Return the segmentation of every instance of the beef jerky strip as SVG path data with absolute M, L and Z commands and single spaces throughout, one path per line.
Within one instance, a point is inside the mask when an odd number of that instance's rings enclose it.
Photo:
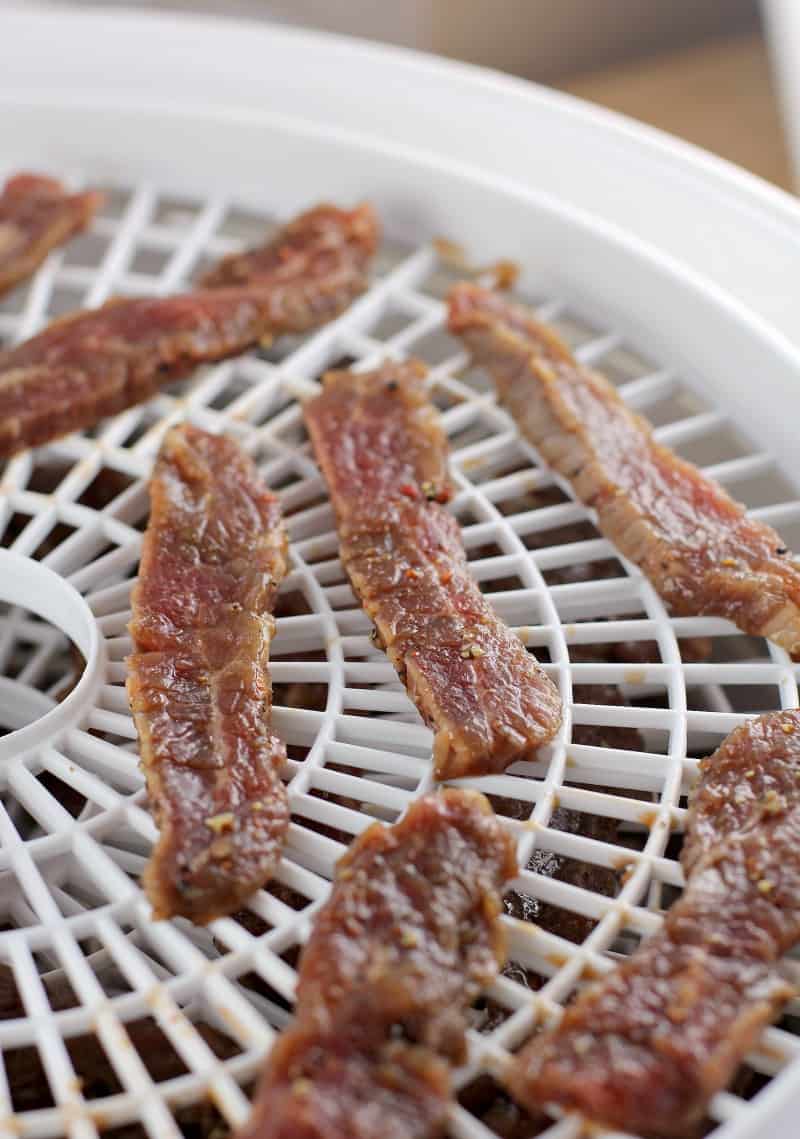
M 370 205 L 363 204 L 351 211 L 344 211 L 335 205 L 323 203 L 305 212 L 279 230 L 275 236 L 262 245 L 225 257 L 198 278 L 197 285 L 202 289 L 288 282 L 325 280 L 331 291 L 352 292 L 354 271 L 361 275 L 360 288 L 366 284 L 363 278 L 368 259 L 375 250 L 378 236 L 378 221 Z M 301 310 L 299 324 L 305 323 L 305 313 Z
M 764 714 L 735 730 L 701 767 L 702 775 L 692 802 L 681 860 L 689 882 L 680 900 L 669 910 L 661 929 L 628 960 L 570 1004 L 557 1028 L 531 1040 L 512 1066 L 509 1085 L 514 1095 L 529 1108 L 552 1102 L 627 1132 L 673 1136 L 685 1135 L 703 1116 L 711 1097 L 729 1081 L 766 1024 L 774 1018 L 793 991 L 774 970 L 781 957 L 800 937 L 800 711 Z
M 515 635 L 500 621 L 470 576 L 457 522 L 443 507 L 452 492 L 447 479 L 447 442 L 436 411 L 425 394 L 423 365 L 387 363 L 374 373 L 332 372 L 325 377 L 323 393 L 305 404 L 306 423 L 337 514 L 342 562 L 357 596 L 375 625 L 379 639 L 424 719 L 435 730 L 434 757 L 437 778 L 446 779 L 501 770 L 517 759 L 529 758 L 557 732 L 562 714 L 558 691 Z
M 9 179 L 0 194 L 0 297 L 32 274 L 50 252 L 87 227 L 104 197 L 95 190 L 71 194 L 56 179 L 23 172 Z
M 251 1119 L 240 1139 L 426 1139 L 440 1133 L 447 1113 L 450 1087 L 449 1066 L 465 1059 L 466 1009 L 496 974 L 505 952 L 499 919 L 501 886 L 517 871 L 513 843 L 480 793 L 452 789 L 417 800 L 393 827 L 374 823 L 356 840 L 339 863 L 331 897 L 319 913 L 300 964 L 295 1021 L 272 1048 Z
M 369 205 L 348 212 L 326 205 L 303 215 L 277 234 L 265 249 L 240 257 L 238 274 L 226 260 L 209 280 L 223 285 L 172 297 L 115 299 L 96 310 L 80 312 L 57 321 L 29 341 L 0 352 L 0 458 L 94 423 L 153 396 L 161 387 L 190 373 L 198 364 L 234 356 L 259 343 L 284 333 L 299 333 L 313 329 L 338 315 L 366 286 L 366 270 L 377 243 L 378 223 Z
M 130 629 L 134 644 L 127 681 L 151 803 L 161 834 L 144 874 L 143 882 L 157 918 L 180 914 L 201 923 L 231 912 L 271 877 L 289 821 L 287 796 L 279 775 L 286 749 L 269 728 L 271 693 L 267 656 L 274 625 L 269 612 L 287 567 L 287 543 L 277 500 L 266 488 L 252 463 L 231 440 L 184 425 L 167 434 L 151 482 L 151 517 L 144 541 Z
M 578 497 L 597 512 L 599 528 L 651 581 L 671 610 L 678 615 L 710 615 L 729 619 L 747 633 L 772 639 L 794 657 L 800 659 L 800 565 L 771 527 L 750 517 L 718 484 L 655 440 L 648 420 L 629 410 L 610 381 L 578 363 L 553 331 L 538 322 L 527 309 L 477 285 L 459 284 L 451 291 L 449 327 L 464 340 L 475 362 L 490 371 L 500 396 L 520 427 L 554 469 L 570 480 Z

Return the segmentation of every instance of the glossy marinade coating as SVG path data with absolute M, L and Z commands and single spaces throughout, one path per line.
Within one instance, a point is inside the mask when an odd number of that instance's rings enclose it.
M 558 691 L 515 635 L 498 618 L 470 576 L 457 522 L 442 506 L 452 493 L 447 478 L 447 442 L 436 410 L 425 394 L 424 369 L 419 363 L 387 363 L 373 373 L 332 372 L 325 377 L 323 393 L 305 404 L 305 418 L 318 461 L 327 482 L 338 523 L 341 559 L 354 590 L 375 625 L 379 639 L 425 721 L 435 730 L 434 756 L 437 778 L 444 779 L 501 770 L 517 759 L 529 758 L 557 732 L 562 714 Z
M 150 803 L 161 832 L 142 881 L 158 919 L 180 914 L 202 923 L 234 910 L 269 878 L 280 854 L 289 819 L 287 796 L 279 775 L 286 749 L 269 727 L 271 700 L 268 655 L 274 624 L 270 613 L 287 565 L 287 542 L 276 498 L 266 489 L 251 460 L 230 440 L 187 425 L 171 430 L 164 441 L 150 485 L 151 515 L 144 541 L 130 627 L 135 649 L 128 662 L 128 692 L 138 732 Z
M 348 212 L 329 206 L 307 212 L 277 234 L 264 249 L 240 257 L 250 270 L 235 273 L 225 261 L 209 279 L 220 279 L 223 286 L 165 298 L 114 299 L 97 310 L 83 311 L 57 321 L 29 341 L 0 352 L 0 458 L 83 427 L 147 399 L 165 385 L 190 373 L 197 365 L 237 355 L 251 347 L 282 334 L 308 332 L 336 316 L 367 286 L 367 267 L 377 245 L 378 225 L 372 209 L 365 205 Z
M 502 884 L 517 872 L 513 843 L 482 794 L 452 789 L 417 800 L 395 826 L 371 825 L 353 844 L 339 863 L 331 897 L 320 911 L 300 963 L 295 1021 L 281 1036 L 270 1055 L 251 1119 L 243 1134 L 248 1139 L 421 1139 L 440 1133 L 449 1103 L 449 1066 L 465 1058 L 466 1009 L 496 974 L 505 954 L 499 918 Z
M 428 1049 L 372 1032 L 357 1024 L 333 1025 L 328 1032 L 320 1026 L 301 1021 L 285 1030 L 273 1046 L 250 1119 L 238 1139 L 432 1139 L 441 1133 L 449 1104 L 450 1084 L 448 1065 Z
M 758 717 L 732 732 L 713 756 L 703 762 L 701 779 L 693 796 L 682 860 L 689 881 L 683 895 L 668 912 L 661 928 L 633 956 L 570 1004 L 557 1028 L 531 1040 L 511 1068 L 509 1087 L 518 1100 L 533 1110 L 551 1102 L 627 1132 L 682 1137 L 702 1119 L 712 1095 L 725 1087 L 759 1035 L 795 990 L 779 976 L 774 966 L 800 937 L 800 711 L 787 711 Z
M 325 281 L 330 292 L 352 293 L 354 273 L 360 275 L 360 289 L 367 284 L 363 278 L 368 260 L 376 250 L 379 232 L 378 218 L 370 205 L 363 204 L 348 212 L 334 205 L 323 203 L 306 211 L 280 229 L 275 237 L 254 248 L 227 256 L 198 278 L 197 285 L 203 289 L 259 284 L 277 286 L 282 282 L 293 283 L 307 279 L 311 281 Z M 300 326 L 305 319 L 302 310 L 296 318 Z
M 49 177 L 23 172 L 9 179 L 0 194 L 0 296 L 31 275 L 51 251 L 87 227 L 103 199 L 103 195 L 93 190 L 70 194 L 60 182 Z
M 524 308 L 491 291 L 472 284 L 460 284 L 451 291 L 449 327 L 464 340 L 475 361 L 491 373 L 500 398 L 549 465 L 570 480 L 579 499 L 597 511 L 599 527 L 624 555 L 641 567 L 675 615 L 715 615 L 731 620 L 747 633 L 772 639 L 794 657 L 800 659 L 800 565 L 771 527 L 753 518 L 714 481 L 654 439 L 650 423 L 628 409 L 612 384 L 603 376 L 577 363 L 557 335 Z

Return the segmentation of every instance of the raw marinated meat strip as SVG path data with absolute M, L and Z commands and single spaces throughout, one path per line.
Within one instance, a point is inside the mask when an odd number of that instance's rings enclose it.
M 437 413 L 425 394 L 424 369 L 419 363 L 388 363 L 373 373 L 331 372 L 325 377 L 323 393 L 305 404 L 305 418 L 318 461 L 327 482 L 338 522 L 342 562 L 357 596 L 375 625 L 378 637 L 424 719 L 435 730 L 434 757 L 437 778 L 446 779 L 501 770 L 516 760 L 530 757 L 557 732 L 562 714 L 558 691 L 519 640 L 498 618 L 470 576 L 457 522 L 441 505 L 452 494 L 447 479 L 447 444 Z
M 87 227 L 104 198 L 99 192 L 91 191 L 70 194 L 60 182 L 46 176 L 24 173 L 15 176 L 7 181 L 0 196 L 0 296 L 31 275 L 51 251 Z
M 330 204 L 322 204 L 305 212 L 282 228 L 272 240 L 244 252 L 226 256 L 197 280 L 200 289 L 257 285 L 279 286 L 282 282 L 296 282 L 306 279 L 312 282 L 324 280 L 331 292 L 342 291 L 352 296 L 354 275 L 358 276 L 359 292 L 367 285 L 364 276 L 369 258 L 376 249 L 379 223 L 371 206 L 363 204 L 348 212 Z M 301 311 L 298 323 L 305 323 L 305 313 Z
M 476 363 L 485 367 L 493 377 L 499 396 L 521 428 L 555 470 L 570 480 L 578 497 L 597 512 L 599 527 L 626 557 L 641 567 L 672 611 L 679 615 L 712 615 L 729 619 L 747 633 L 770 638 L 795 658 L 800 658 L 800 565 L 771 527 L 752 518 L 718 484 L 655 440 L 649 422 L 628 409 L 612 384 L 601 375 L 577 363 L 553 330 L 538 322 L 528 310 L 487 289 L 467 283 L 457 285 L 450 294 L 449 329 L 463 338 Z
M 165 385 L 191 372 L 198 364 L 234 356 L 279 334 L 307 332 L 338 315 L 366 286 L 366 270 L 377 243 L 378 223 L 370 207 L 362 206 L 350 212 L 324 207 L 325 225 L 320 227 L 319 210 L 302 215 L 276 236 L 265 250 L 250 255 L 251 278 L 240 272 L 235 285 L 164 298 L 116 299 L 93 311 L 83 311 L 57 321 L 29 341 L 0 352 L 0 458 L 94 423 L 152 396 Z M 232 279 L 236 275 L 222 265 L 218 274 Z M 273 259 L 277 264 L 271 273 L 266 266 Z
M 466 1010 L 496 974 L 505 952 L 499 919 L 502 884 L 516 873 L 515 847 L 481 794 L 452 789 L 417 800 L 394 827 L 374 823 L 354 842 L 339 864 L 331 898 L 319 913 L 300 964 L 295 1022 L 282 1034 L 269 1057 L 252 1116 L 240 1139 L 424 1139 L 440 1134 L 449 1104 L 449 1065 L 465 1059 Z
M 276 498 L 265 488 L 251 460 L 231 440 L 185 425 L 168 432 L 151 481 L 151 517 L 144 541 L 130 627 L 135 649 L 129 660 L 128 692 L 135 719 L 151 805 L 161 833 L 142 880 L 157 918 L 182 915 L 202 923 L 233 911 L 269 878 L 280 854 L 289 819 L 287 796 L 279 775 L 286 749 L 268 727 L 271 701 L 268 655 L 274 625 L 270 612 L 287 566 L 287 542 Z
M 701 767 L 702 776 L 692 799 L 681 863 L 689 879 L 683 895 L 670 909 L 660 930 L 623 964 L 569 1005 L 557 1028 L 533 1039 L 514 1061 L 509 1082 L 512 1093 L 529 1109 L 551 1102 L 627 1132 L 682 1137 L 702 1118 L 712 1096 L 727 1084 L 764 1027 L 794 992 L 774 967 L 800 937 L 800 710 L 758 716 L 733 732 Z

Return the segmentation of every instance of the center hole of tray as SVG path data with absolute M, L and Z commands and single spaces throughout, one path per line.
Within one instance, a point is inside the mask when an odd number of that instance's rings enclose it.
M 76 720 L 92 701 L 102 674 L 102 640 L 90 609 L 76 589 L 44 565 L 9 551 L 0 550 L 0 721 L 0 761 L 52 741 L 58 732 Z

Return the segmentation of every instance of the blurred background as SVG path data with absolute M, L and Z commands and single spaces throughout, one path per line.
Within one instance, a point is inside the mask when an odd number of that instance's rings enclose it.
M 787 189 L 798 185 L 797 170 L 800 163 L 800 0 L 422 0 L 389 3 L 385 0 L 139 0 L 138 6 L 280 21 L 348 33 L 418 48 L 496 68 L 558 87 L 655 125 L 717 153 Z M 88 0 L 95 5 L 118 6 L 114 0 Z M 796 158 L 794 178 L 789 157 L 792 149 Z

